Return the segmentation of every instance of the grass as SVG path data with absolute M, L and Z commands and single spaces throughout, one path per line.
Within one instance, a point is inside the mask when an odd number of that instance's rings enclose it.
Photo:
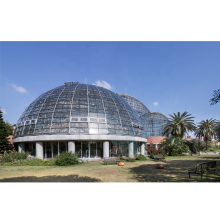
M 185 170 L 190 168 L 194 168 L 198 163 L 216 160 L 217 162 L 217 176 L 210 172 L 211 173 L 205 173 L 203 177 L 203 182 L 220 182 L 220 154 L 216 155 L 201 155 L 174 157 L 166 157 L 167 162 L 158 162 L 165 165 L 164 169 L 156 169 L 156 164 L 159 163 L 152 160 L 145 161 L 125 162 L 125 167 L 120 167 L 116 164 L 112 164 L 104 165 L 102 161 L 75 165 L 67 167 L 49 166 L 0 166 L 0 182 L 200 182 L 200 175 L 194 175 L 188 180 L 188 174 Z

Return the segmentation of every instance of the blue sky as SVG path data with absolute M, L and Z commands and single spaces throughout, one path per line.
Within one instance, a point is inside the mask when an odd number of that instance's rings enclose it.
M 126 93 L 140 100 L 152 111 L 158 111 L 167 116 L 174 113 L 187 111 L 195 117 L 195 123 L 205 119 L 215 118 L 220 121 L 220 103 L 210 107 L 209 101 L 213 95 L 213 91 L 220 88 L 220 42 L 0 42 L 1 55 L 0 72 L 0 106 L 4 111 L 4 119 L 14 124 L 28 105 L 42 93 L 62 84 L 67 81 L 77 81 L 83 83 L 94 84 L 100 83 L 108 87 L 113 91 L 119 93 Z M 157 102 L 157 107 L 153 104 Z

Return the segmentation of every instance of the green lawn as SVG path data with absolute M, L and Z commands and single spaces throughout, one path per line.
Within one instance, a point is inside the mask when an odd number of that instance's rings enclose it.
M 125 167 L 120 167 L 116 164 L 112 164 L 106 165 L 102 162 L 91 162 L 68 167 L 48 166 L 20 166 L 16 167 L 12 166 L 0 166 L 0 182 L 200 182 L 200 175 L 192 175 L 191 179 L 188 179 L 188 174 L 185 170 L 190 168 L 194 168 L 198 163 L 216 160 L 217 162 L 217 175 L 210 173 L 204 173 L 203 182 L 220 182 L 220 154 L 217 155 L 211 155 L 172 157 L 167 157 L 167 163 L 159 162 L 165 165 L 164 169 L 156 169 L 156 164 L 159 163 L 152 160 L 145 161 L 125 162 Z

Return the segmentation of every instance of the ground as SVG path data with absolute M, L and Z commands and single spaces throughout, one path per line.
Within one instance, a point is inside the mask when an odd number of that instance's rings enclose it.
M 20 166 L 16 167 L 12 166 L 0 166 L 0 182 L 200 182 L 200 175 L 194 175 L 188 180 L 188 174 L 185 170 L 190 168 L 194 168 L 198 163 L 216 160 L 217 162 L 217 175 L 214 175 L 213 172 L 205 173 L 203 178 L 203 182 L 220 182 L 220 154 L 216 155 L 205 155 L 197 156 L 199 155 L 176 157 L 166 157 L 167 162 L 158 162 L 164 165 L 164 169 L 156 169 L 156 164 L 159 163 L 152 160 L 145 161 L 125 162 L 125 167 L 121 167 L 116 164 L 103 165 L 105 164 L 101 161 L 97 162 L 91 162 L 67 167 L 49 166 Z

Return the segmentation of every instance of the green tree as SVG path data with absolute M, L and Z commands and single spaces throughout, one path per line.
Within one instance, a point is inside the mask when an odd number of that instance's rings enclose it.
M 195 135 L 198 137 L 203 137 L 206 144 L 206 150 L 208 150 L 208 146 L 210 141 L 212 137 L 216 136 L 216 132 L 217 122 L 215 119 L 206 119 L 208 120 L 203 120 L 199 123 L 197 128 L 195 132 Z
M 0 154 L 4 153 L 4 151 L 7 151 L 12 149 L 12 147 L 10 143 L 9 142 L 9 138 L 7 138 L 9 135 L 6 124 L 3 120 L 2 112 L 0 108 Z
M 220 102 L 220 89 L 218 90 L 214 90 L 213 98 L 210 100 L 211 104 L 212 105 L 217 104 L 215 103 Z
M 164 126 L 163 131 L 163 135 L 168 136 L 172 135 L 172 137 L 179 137 L 182 139 L 187 131 L 193 131 L 197 128 L 196 127 L 194 123 L 193 117 L 185 111 L 184 113 L 180 114 L 180 112 L 176 113 L 178 114 L 168 115 L 172 118 L 169 118 L 167 123 Z
M 6 124 L 7 131 L 9 135 L 12 135 L 13 127 L 13 125 L 7 121 L 6 121 L 5 125 Z
M 161 143 L 162 146 L 165 150 L 170 156 L 176 156 L 184 154 L 182 153 L 187 153 L 189 149 L 188 144 L 187 146 L 187 141 L 182 139 L 179 137 L 166 137 Z
M 220 122 L 218 122 L 216 126 L 216 137 L 220 143 Z

